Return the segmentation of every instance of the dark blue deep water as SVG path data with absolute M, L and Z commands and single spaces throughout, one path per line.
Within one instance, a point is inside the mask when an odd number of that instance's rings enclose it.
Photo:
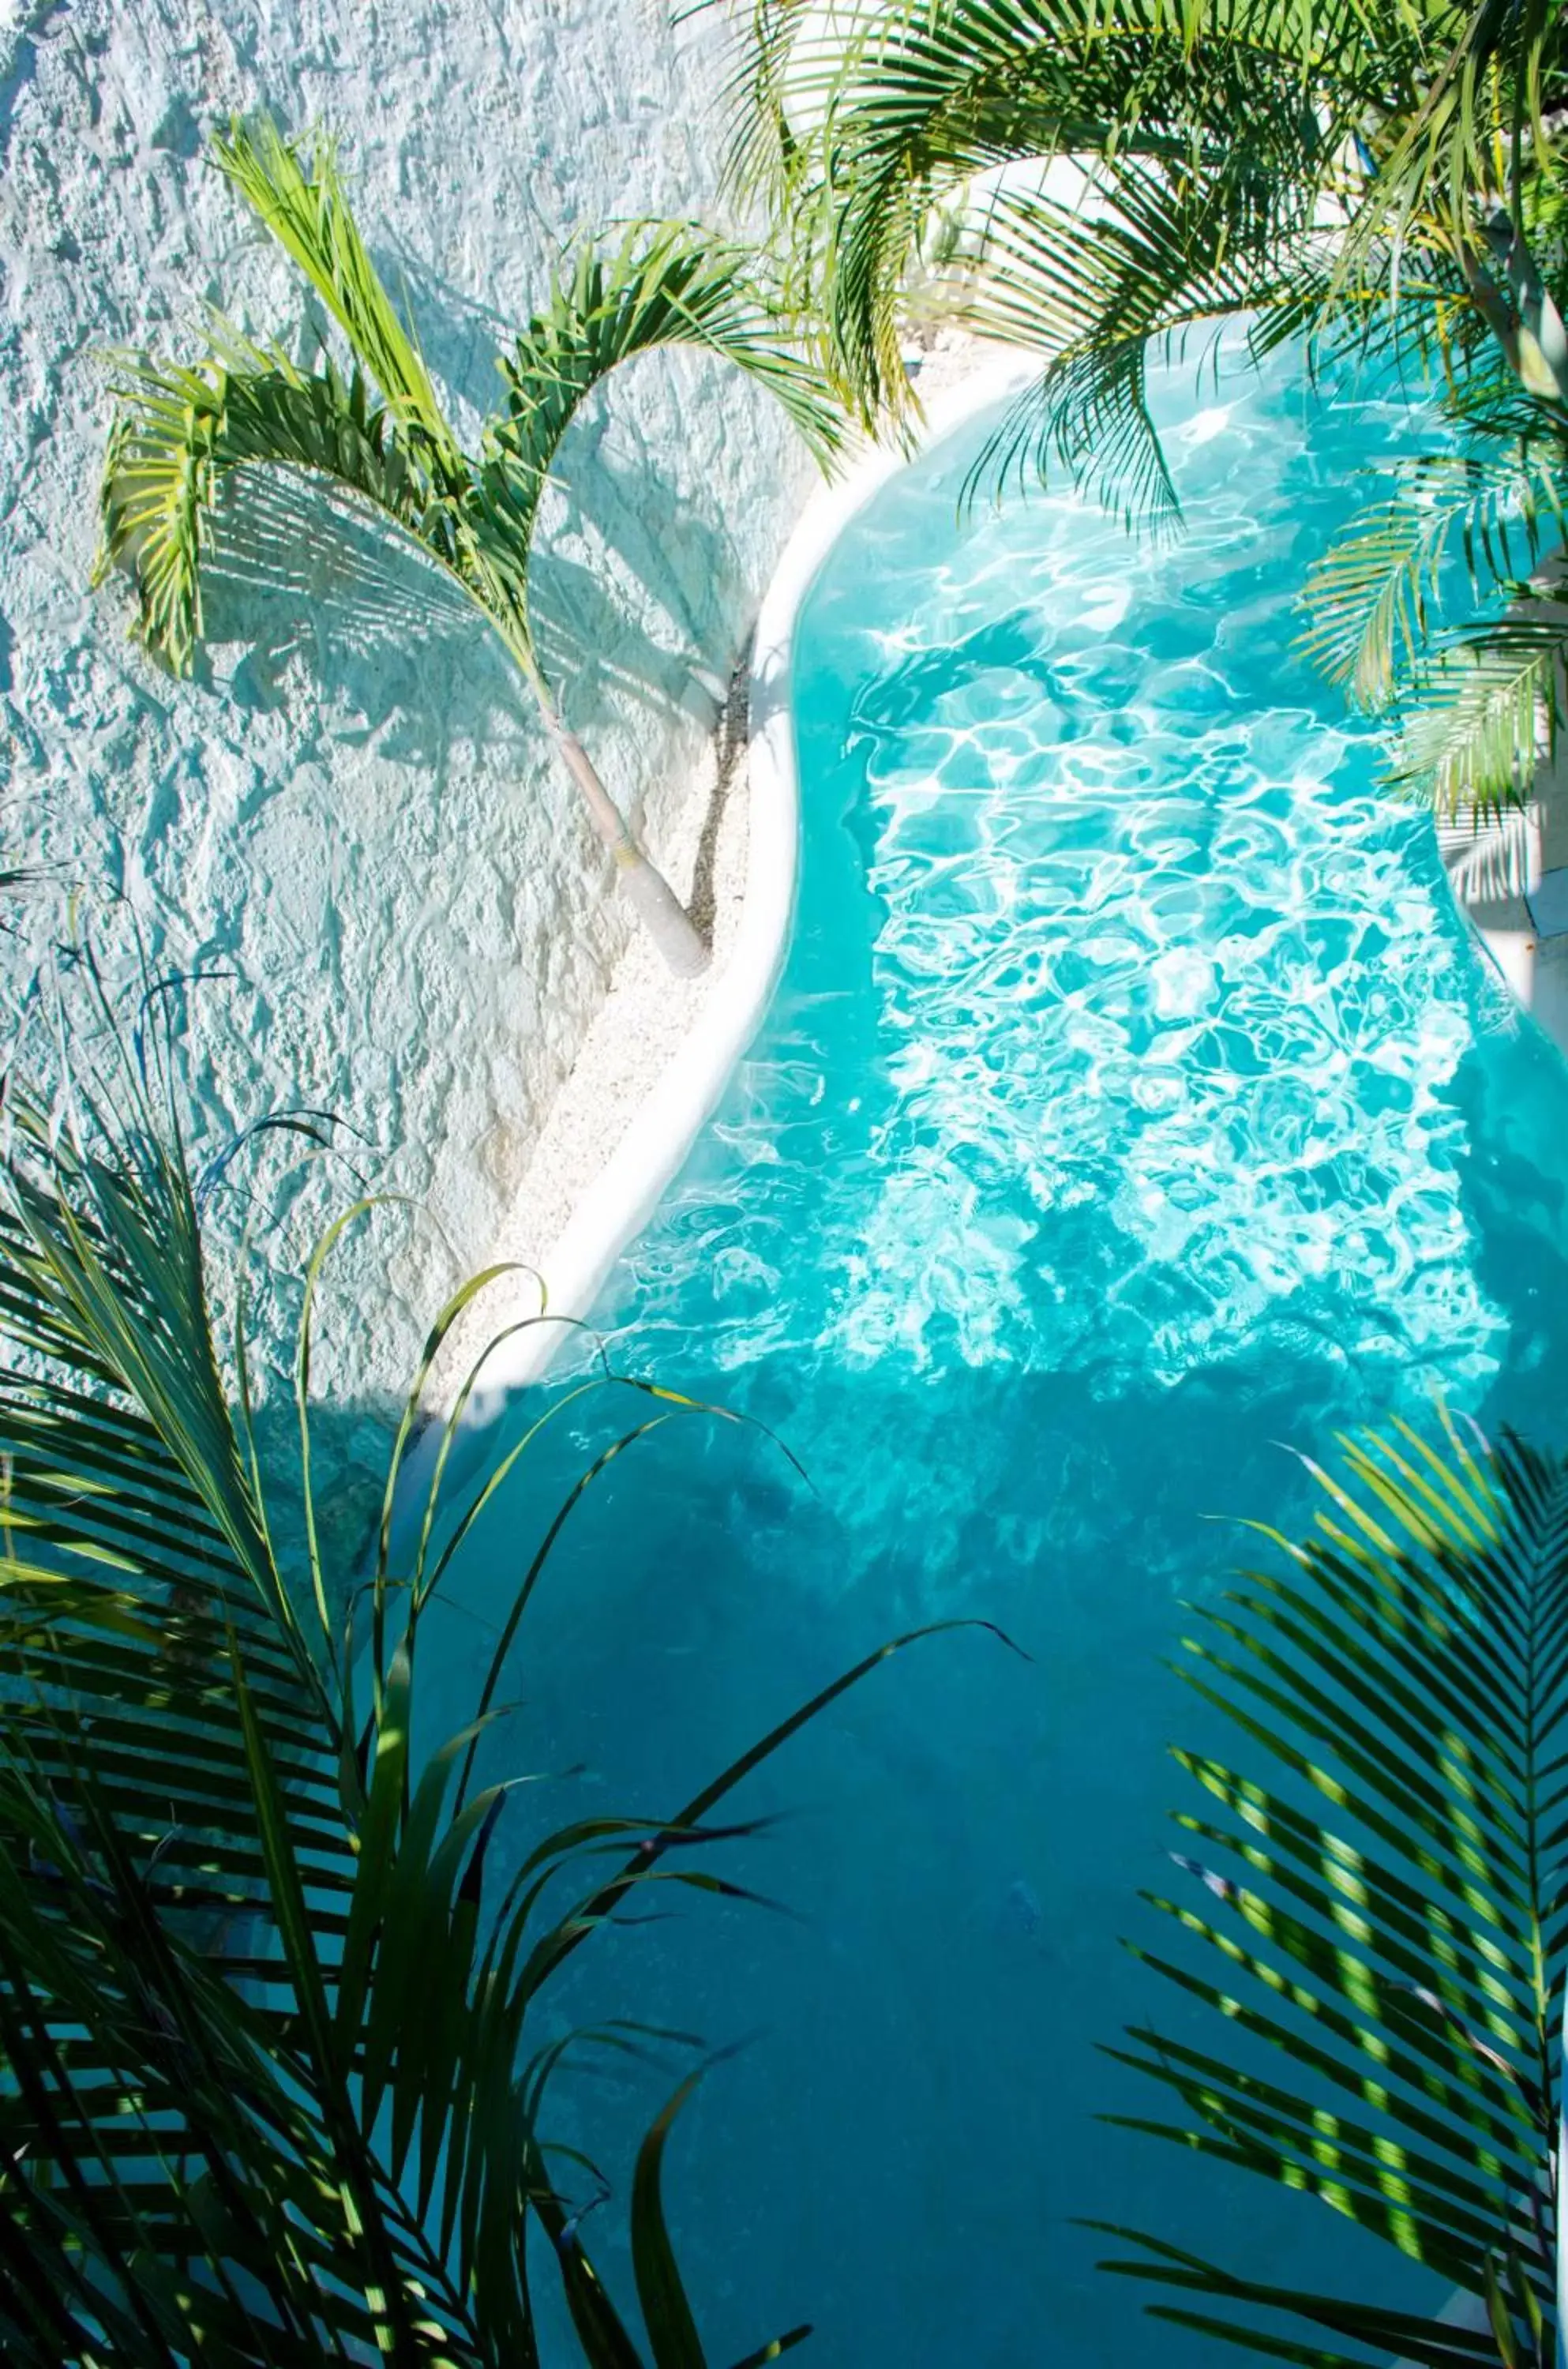
M 1313 404 L 1285 363 L 1207 411 L 1173 379 L 1161 392 L 1188 532 L 1156 550 L 1055 492 L 959 516 L 956 501 L 981 429 L 942 448 L 883 493 L 833 551 L 803 615 L 795 667 L 805 836 L 797 928 L 784 980 L 755 1044 L 658 1217 L 624 1259 L 600 1311 L 619 1367 L 722 1403 L 786 1442 L 809 1481 L 754 1425 L 678 1418 L 615 1460 L 572 1516 L 530 1614 L 497 1768 L 581 1772 L 522 1797 L 515 1852 L 535 1816 L 671 1811 L 776 1719 L 879 1641 L 917 1622 L 976 1615 L 1003 1625 L 1030 1660 L 974 1631 L 935 1638 L 879 1670 L 734 1797 L 770 1831 L 703 1862 L 784 1903 L 792 1914 L 664 1890 L 660 1917 L 585 1950 L 537 2036 L 617 2013 L 748 2044 L 714 2069 L 669 2149 L 669 2203 L 714 2363 L 809 2318 L 820 2369 L 1099 2369 L 1213 2359 L 1214 2347 L 1141 2322 L 1138 2291 L 1098 2275 L 1082 2214 L 1147 2226 L 1268 2278 L 1381 2279 L 1391 2298 L 1428 2293 L 1331 2214 L 1095 2121 L 1102 2111 L 1162 2111 L 1096 2048 L 1146 2015 L 1176 2031 L 1198 2028 L 1117 1940 L 1162 1936 L 1138 1893 L 1180 1882 L 1163 1855 L 1185 1783 L 1165 1749 L 1219 1731 L 1167 1665 L 1184 1615 L 1262 1546 L 1219 1516 L 1305 1525 L 1312 1489 L 1290 1448 L 1332 1457 L 1335 1431 L 1450 1405 L 1556 1445 L 1568 1436 L 1568 1072 L 1507 998 L 1451 907 L 1428 822 L 1376 794 L 1376 745 L 1294 654 L 1296 589 L 1361 491 L 1353 473 L 1413 435 L 1402 403 Z M 655 1409 L 619 1391 L 576 1402 L 532 1450 L 454 1572 L 447 1655 L 455 1708 L 555 1498 L 600 1446 Z M 611 2286 L 630 2296 L 621 2209 L 635 2139 L 675 2073 L 589 2060 L 557 2077 L 555 2129 L 600 2157 L 618 2193 L 588 2224 Z

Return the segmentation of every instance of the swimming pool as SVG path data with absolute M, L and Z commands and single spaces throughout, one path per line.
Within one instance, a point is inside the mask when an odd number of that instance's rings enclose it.
M 1451 908 L 1428 828 L 1373 793 L 1375 749 L 1292 654 L 1294 589 L 1347 504 L 1346 474 L 1412 434 L 1401 403 L 1310 404 L 1285 359 L 1230 402 L 1195 406 L 1188 378 L 1157 386 L 1190 531 L 1156 551 L 1055 492 L 958 517 L 956 499 L 984 428 L 968 429 L 887 487 L 832 551 L 801 617 L 795 666 L 805 839 L 798 921 L 782 987 L 714 1122 L 603 1298 L 618 1363 L 752 1415 L 789 1444 L 810 1485 L 755 1430 L 683 1421 L 613 1465 L 571 1523 L 520 1659 L 530 1768 L 584 1762 L 583 1808 L 670 1807 L 840 1666 L 910 1621 L 970 1611 L 1005 1624 L 1032 1663 L 974 1633 L 933 1641 L 878 1674 L 757 1780 L 745 1807 L 789 1814 L 732 1867 L 799 1919 L 727 1905 L 617 1936 L 579 1962 L 567 2015 L 623 2008 L 748 2046 L 716 2071 L 670 2147 L 670 2210 L 715 2362 L 809 2317 L 823 2364 L 1196 2363 L 1200 2342 L 1141 2326 L 1137 2293 L 1098 2277 L 1079 2214 L 1138 2224 L 1279 2278 L 1364 2258 L 1356 2234 L 1322 2212 L 1093 2123 L 1103 2108 L 1145 2109 L 1094 2046 L 1172 2004 L 1122 1951 L 1182 1785 L 1163 1746 L 1207 1733 L 1166 1667 L 1181 1600 L 1219 1587 L 1243 1545 L 1206 1516 L 1304 1520 L 1307 1488 L 1287 1450 L 1433 1397 L 1561 1442 L 1568 1368 L 1568 1070 L 1512 1004 Z M 464 1559 L 457 1593 L 476 1614 L 617 1409 L 533 1461 Z M 566 2136 L 636 2129 L 659 2090 L 635 2075 L 612 2093 L 561 2100 Z M 629 2293 L 612 2218 L 603 2217 L 602 2265 Z

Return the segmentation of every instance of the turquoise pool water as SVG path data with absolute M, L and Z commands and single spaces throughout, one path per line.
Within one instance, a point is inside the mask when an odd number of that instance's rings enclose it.
M 754 1416 L 789 1443 L 810 1485 L 756 1431 L 701 1420 L 673 1424 L 612 1467 L 567 1531 L 521 1658 L 512 1765 L 588 1764 L 556 1810 L 672 1806 L 836 1669 L 910 1621 L 971 1613 L 1004 1623 L 1031 1662 L 975 1633 L 933 1641 L 882 1671 L 750 1785 L 742 1806 L 786 1814 L 726 1866 L 796 1914 L 696 1903 L 580 1958 L 561 2017 L 625 2010 L 749 2045 L 715 2070 L 670 2150 L 671 2210 L 715 2362 L 807 2317 L 820 2363 L 1099 2369 L 1213 2357 L 1177 2331 L 1142 2330 L 1137 2292 L 1097 2276 L 1080 2214 L 1139 2224 L 1269 2276 L 1351 2278 L 1368 2256 L 1343 2223 L 1093 2122 L 1100 2110 L 1151 2107 L 1095 2049 L 1145 2012 L 1175 2030 L 1180 2012 L 1116 1944 L 1143 1926 L 1136 1893 L 1165 1879 L 1163 1818 L 1183 1790 L 1163 1746 L 1211 1732 L 1165 1665 L 1184 1599 L 1217 1591 L 1244 1542 L 1212 1516 L 1303 1521 L 1310 1501 L 1288 1445 L 1327 1453 L 1336 1428 L 1449 1401 L 1558 1444 L 1568 1430 L 1568 1070 L 1508 1000 L 1451 909 L 1427 826 L 1374 794 L 1374 747 L 1292 655 L 1292 592 L 1347 505 L 1345 473 L 1412 435 L 1399 403 L 1311 405 L 1285 361 L 1228 404 L 1196 407 L 1187 379 L 1159 387 L 1190 532 L 1157 552 L 1056 494 L 956 516 L 978 427 L 892 484 L 834 549 L 802 615 L 795 664 L 805 839 L 798 922 L 783 985 L 715 1118 L 603 1300 L 618 1362 Z M 457 1596 L 483 1622 L 566 1480 L 632 1411 L 600 1401 L 508 1494 L 460 1574 Z M 629 2146 L 660 2084 L 641 2071 L 560 2094 L 563 2134 Z M 614 2206 L 599 2215 L 604 2266 L 629 2294 Z M 456 1663 L 477 1665 L 483 1628 L 455 1620 Z

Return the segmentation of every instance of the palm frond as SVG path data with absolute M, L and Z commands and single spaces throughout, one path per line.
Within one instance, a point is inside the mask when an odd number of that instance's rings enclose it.
M 813 42 L 811 0 L 752 0 L 744 9 L 723 11 L 732 58 L 722 92 L 719 109 L 730 125 L 730 142 L 721 172 L 721 185 L 748 208 L 761 200 L 776 205 L 789 192 L 798 192 L 809 167 L 809 148 L 797 128 L 798 91 L 803 57 Z M 672 12 L 677 24 L 715 9 L 719 0 L 693 0 Z M 836 65 L 840 53 L 836 43 L 831 52 Z
M 967 318 L 980 334 L 1034 349 L 1047 357 L 1047 369 L 981 456 L 977 477 L 1027 454 L 1043 476 L 1051 453 L 1131 523 L 1167 527 L 1177 515 L 1176 497 L 1144 397 L 1149 352 L 1292 300 L 1301 269 L 1310 269 L 1314 235 L 1292 195 L 1225 176 L 1204 183 L 1134 158 L 1100 167 L 1084 200 L 1066 202 L 1041 189 L 1001 190 L 992 202 Z
M 1554 2361 L 1559 2003 L 1568 1960 L 1568 1908 L 1557 1880 L 1568 1814 L 1568 1468 L 1509 1442 L 1492 1452 L 1449 1424 L 1436 1446 L 1407 1426 L 1344 1444 L 1344 1478 L 1318 1472 L 1326 1501 L 1313 1533 L 1207 1609 L 1183 1645 L 1182 1675 L 1246 1739 L 1248 1762 L 1176 1752 L 1207 1802 L 1177 1815 L 1179 1890 L 1149 1897 L 1173 1928 L 1170 1951 L 1136 1953 L 1216 2020 L 1210 2045 L 1139 2026 L 1118 2055 L 1169 2099 L 1175 2120 L 1116 2117 L 1217 2161 L 1312 2195 L 1474 2299 L 1494 2332 L 1483 2342 L 1446 2319 L 1390 2311 L 1378 2300 L 1275 2289 L 1127 2230 L 1142 2255 L 1110 2264 L 1191 2302 L 1162 2301 L 1160 2314 L 1271 2359 L 1340 2363 L 1506 2361 L 1545 2369 Z M 1322 2350 L 1301 2323 L 1361 2348 Z
M 792 312 L 758 256 L 688 223 L 635 223 L 612 249 L 585 241 L 554 282 L 549 302 L 499 362 L 508 395 L 472 464 L 447 424 L 417 347 L 371 263 L 328 148 L 320 144 L 311 163 L 266 119 L 215 143 L 216 160 L 329 303 L 353 349 L 347 377 L 328 354 L 307 372 L 276 347 L 260 348 L 227 328 L 189 366 L 139 355 L 123 356 L 112 389 L 119 406 L 100 490 L 102 532 L 95 581 L 113 564 L 128 565 L 139 593 L 141 637 L 177 672 L 188 669 L 202 632 L 201 572 L 212 548 L 217 496 L 226 475 L 250 465 L 305 470 L 410 536 L 478 606 L 531 681 L 543 690 L 528 625 L 527 584 L 538 506 L 565 429 L 588 394 L 625 360 L 663 346 L 692 345 L 734 364 L 773 395 L 825 465 L 842 441 L 842 418 L 821 374 L 794 349 Z
M 1472 451 L 1428 455 L 1400 465 L 1397 494 L 1338 539 L 1310 573 L 1300 601 L 1312 620 L 1301 646 L 1330 681 L 1345 685 L 1358 705 L 1377 710 L 1392 701 L 1402 676 L 1417 667 L 1443 607 L 1443 573 L 1451 555 L 1461 558 L 1471 599 L 1489 597 L 1498 580 L 1518 579 L 1539 560 L 1549 530 L 1562 531 L 1562 451 L 1537 427 L 1524 441 L 1500 452 Z
M 982 175 L 994 184 L 982 257 L 949 290 L 951 315 L 984 333 L 1035 346 L 1061 370 L 1063 398 L 1106 411 L 1134 473 L 1127 508 L 1168 517 L 1170 498 L 1134 401 L 1127 287 L 1150 289 L 1174 322 L 1253 310 L 1254 344 L 1306 333 L 1319 349 L 1388 337 L 1390 315 L 1451 367 L 1490 329 L 1519 364 L 1552 355 L 1568 385 L 1568 336 L 1539 259 L 1561 266 L 1561 190 L 1539 93 L 1562 86 L 1563 38 L 1545 0 L 1507 10 L 1491 4 L 1379 11 L 1351 0 L 1300 6 L 1288 0 L 912 0 L 892 10 L 851 0 L 805 18 L 791 6 L 763 6 L 747 18 L 746 63 L 737 78 L 740 152 L 772 160 L 761 175 L 781 235 L 831 324 L 833 372 L 867 418 L 904 413 L 913 400 L 900 349 L 918 255 L 933 210 Z M 1029 198 L 1053 160 L 1070 157 L 1116 180 L 1134 166 L 1166 185 L 1166 237 L 1124 279 L 1112 260 L 1123 235 L 1114 188 L 1088 219 Z M 1010 442 L 1050 445 L 1053 407 L 1045 398 L 1012 423 Z M 1513 212 L 1499 258 L 1497 202 L 1505 193 Z
M 890 1641 L 790 1713 L 670 1817 L 581 1816 L 521 1837 L 504 1885 L 491 1877 L 498 1829 L 521 1815 L 520 1766 L 471 1792 L 475 1744 L 492 1730 L 503 1645 L 469 1722 L 429 1735 L 420 1682 L 422 1619 L 449 1554 L 426 1562 L 434 1506 L 403 1557 L 388 1521 L 372 1578 L 326 1570 L 313 1602 L 295 1607 L 280 1574 L 242 1390 L 236 1413 L 212 1341 L 197 1201 L 182 1141 L 166 1000 L 153 992 L 129 1041 L 100 991 L 90 1013 L 100 1057 L 79 1061 L 52 1101 L 14 1090 L 0 1173 L 0 2346 L 23 2369 L 118 2359 L 303 2369 L 369 2357 L 454 2369 L 540 2359 L 527 2257 L 533 2227 L 555 2257 L 585 2362 L 636 2369 L 643 2353 L 599 2277 L 547 2167 L 546 2085 L 566 2044 L 533 2045 L 540 2008 L 562 1966 L 650 1884 L 743 1900 L 744 1889 L 704 1862 L 755 1828 L 713 1813 L 829 1705 L 930 1630 Z M 631 2189 L 633 2259 L 655 2369 L 701 2357 L 662 2205 L 661 2160 L 681 2091 L 652 2125 Z M 499 1625 L 509 1641 L 578 1490 L 556 1521 Z M 666 1411 L 622 1436 L 624 1448 L 691 1403 L 667 1394 Z M 773 2359 L 807 2333 L 796 2328 L 753 2356 Z M 482 1475 L 452 1538 L 492 1489 Z
M 120 406 L 100 486 L 101 537 L 94 581 L 116 565 L 129 567 L 138 596 L 140 637 L 177 673 L 188 670 L 203 631 L 201 578 L 213 549 L 217 504 L 223 478 L 239 468 L 271 466 L 303 471 L 368 508 L 418 543 L 472 592 L 464 570 L 460 505 L 441 498 L 421 475 L 357 365 L 346 380 L 327 357 L 315 372 L 301 372 L 279 350 L 252 348 L 231 336 L 190 366 L 137 355 L 122 357 L 112 390 Z
M 402 319 L 372 261 L 340 180 L 331 143 L 319 138 L 308 162 L 269 116 L 249 126 L 235 118 L 228 134 L 212 142 L 213 160 L 314 286 L 347 336 L 357 362 L 378 387 L 400 431 L 425 452 L 450 492 L 466 482 L 466 463 L 437 397 L 412 328 Z
M 663 222 L 633 224 L 613 251 L 586 243 L 555 279 L 547 306 L 529 322 L 499 365 L 507 388 L 505 409 L 486 429 L 479 465 L 478 532 L 485 552 L 515 587 L 523 587 L 538 505 L 566 431 L 586 397 L 614 371 L 640 355 L 669 347 L 692 347 L 732 364 L 774 396 L 811 450 L 825 465 L 842 442 L 842 419 L 818 373 L 794 350 L 788 314 L 762 284 L 760 258 L 692 223 Z
M 1527 800 L 1538 766 L 1555 744 L 1561 707 L 1561 677 L 1568 632 L 1568 613 L 1554 604 L 1530 600 L 1535 614 L 1511 614 L 1467 628 L 1440 643 L 1415 672 L 1401 716 L 1388 778 L 1402 794 L 1429 802 L 1447 819 L 1467 811 L 1484 815 Z
M 1401 35 L 1352 5 L 1304 9 L 1257 0 L 1252 5 L 1168 6 L 1161 0 L 1128 0 L 1110 10 L 1078 0 L 928 0 L 889 11 L 865 6 L 837 7 L 781 62 L 777 19 L 755 38 L 752 68 L 788 115 L 812 125 L 816 179 L 831 193 L 835 221 L 822 249 L 824 292 L 847 375 L 870 413 L 900 401 L 904 379 L 898 349 L 900 291 L 932 205 L 973 177 L 1063 157 L 1138 158 L 1168 170 L 1299 192 L 1306 214 L 1333 177 L 1345 137 L 1386 84 L 1389 48 Z M 802 172 L 796 166 L 789 193 L 791 214 L 801 212 Z M 1007 263 L 999 258 L 994 284 L 1006 291 Z
M 1472 6 L 1432 12 L 1395 107 L 1383 103 L 1391 129 L 1349 226 L 1338 269 L 1345 280 L 1362 270 L 1379 246 L 1392 258 L 1391 269 L 1406 250 L 1436 234 L 1467 257 L 1481 249 L 1477 218 L 1510 198 L 1517 205 L 1525 176 L 1550 157 L 1551 145 L 1541 111 L 1545 78 L 1560 79 L 1564 59 L 1562 23 L 1550 0 L 1526 0 L 1515 7 L 1477 0 Z

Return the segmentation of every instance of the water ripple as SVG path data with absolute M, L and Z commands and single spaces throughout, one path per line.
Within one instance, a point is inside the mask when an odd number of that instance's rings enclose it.
M 1374 746 L 1291 654 L 1299 552 L 1343 508 L 1333 457 L 1410 430 L 1399 407 L 1368 405 L 1317 426 L 1268 389 L 1178 429 L 1188 535 L 1176 550 L 1128 544 L 1098 513 L 1055 495 L 957 518 L 964 452 L 911 474 L 880 499 L 830 561 L 801 624 L 796 700 L 808 816 L 800 938 L 761 1051 L 745 1066 L 719 1127 L 636 1257 L 641 1322 L 710 1303 L 728 1365 L 791 1347 L 832 1363 L 1089 1368 L 1164 1382 L 1284 1328 L 1355 1355 L 1370 1345 L 1458 1384 L 1484 1382 L 1506 1324 L 1477 1276 L 1461 1179 L 1468 1125 L 1452 1083 L 1479 1031 L 1515 1025 L 1452 910 L 1426 825 L 1376 794 Z M 735 1190 L 713 1196 L 721 1162 Z

